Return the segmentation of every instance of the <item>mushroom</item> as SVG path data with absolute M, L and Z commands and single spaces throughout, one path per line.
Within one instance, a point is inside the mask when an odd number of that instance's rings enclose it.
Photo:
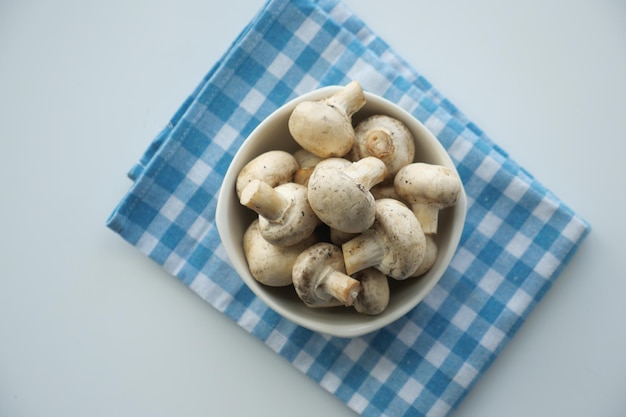
M 412 277 L 418 277 L 423 275 L 431 269 L 435 262 L 437 258 L 438 252 L 438 246 L 435 240 L 436 235 L 430 234 L 425 234 L 426 242 L 425 256 L 423 260 L 417 269 L 412 275 Z
M 335 162 L 320 162 L 309 179 L 308 186 L 308 197 L 310 205 L 320 220 L 332 228 L 349 233 L 359 233 L 369 228 L 374 223 L 374 199 L 369 190 L 373 186 L 383 180 L 386 174 L 386 168 L 382 161 L 373 157 L 367 157 L 356 162 L 350 163 L 346 167 L 335 166 Z
M 256 179 L 251 181 L 242 191 L 240 200 L 241 204 L 255 211 L 259 216 L 259 226 L 261 235 L 269 242 L 278 246 L 291 246 L 303 240 L 312 234 L 320 222 L 308 203 L 307 194 L 307 188 L 303 185 L 290 182 L 279 185 L 273 188 L 261 180 Z
M 316 164 L 315 168 L 325 169 L 331 167 L 337 169 L 342 169 L 352 165 L 352 162 L 347 159 L 340 157 L 330 157 L 321 160 Z
M 258 219 L 255 219 L 246 230 L 243 237 L 243 248 L 250 272 L 254 279 L 265 285 L 274 287 L 287 286 L 292 284 L 292 268 L 295 261 L 300 253 L 307 248 L 313 245 L 318 241 L 315 235 L 313 234 L 297 244 L 287 247 L 281 247 L 273 245 L 263 238 L 260 233 Z
M 340 157 L 346 155 L 352 147 L 354 142 L 354 131 L 351 116 L 365 104 L 365 96 L 357 80 L 351 82 L 334 94 L 324 99 L 315 101 L 304 101 L 298 104 L 294 109 L 288 120 L 288 127 L 291 134 L 297 143 L 305 149 L 322 158 L 333 157 Z
M 459 177 L 449 168 L 439 165 L 423 163 L 412 163 L 402 168 L 396 175 L 394 179 L 394 185 L 397 192 L 411 207 L 426 234 L 433 234 L 437 233 L 439 211 L 444 208 L 455 204 L 462 187 Z
M 292 273 L 293 283 L 298 296 L 307 306 L 317 307 L 335 304 L 336 299 L 346 306 L 351 306 L 358 295 L 361 287 L 359 281 L 346 274 L 341 250 L 338 246 L 325 242 L 320 242 L 304 250 L 297 258 L 293 266 Z
M 416 270 L 424 259 L 426 242 L 425 236 L 419 223 L 409 208 L 399 201 L 392 199 L 376 199 L 375 221 L 372 227 L 351 240 L 342 245 L 346 273 L 350 275 L 370 267 L 375 267 L 386 275 L 397 280 L 403 280 L 411 276 Z
M 391 179 L 402 167 L 413 162 L 415 153 L 415 142 L 413 136 L 405 124 L 399 120 L 387 115 L 378 114 L 369 117 L 359 122 L 354 129 L 355 133 L 355 141 L 353 147 L 350 152 L 350 159 L 354 161 L 369 156 L 377 157 L 383 161 L 387 167 L 387 179 Z
M 293 153 L 293 155 L 297 162 L 299 167 L 294 174 L 293 182 L 305 185 L 307 185 L 309 178 L 318 162 L 322 161 L 322 158 L 302 148 Z
M 334 244 L 340 246 L 344 243 L 356 237 L 359 233 L 350 233 L 344 232 L 334 228 L 329 228 L 329 240 Z
M 361 291 L 355 300 L 353 305 L 356 311 L 363 314 L 372 315 L 377 315 L 383 312 L 389 304 L 390 292 L 388 278 L 385 274 L 374 268 L 368 268 L 354 274 L 353 277 L 359 281 L 361 285 Z
M 392 178 L 391 180 L 387 180 L 372 187 L 370 191 L 375 199 L 392 198 L 402 202 L 402 198 L 398 194 L 395 189 L 394 183 Z
M 266 183 L 272 187 L 291 181 L 294 174 L 299 167 L 297 162 L 293 155 L 287 152 L 279 150 L 273 150 L 262 153 L 250 161 L 243 167 L 238 176 L 236 182 L 236 192 L 238 197 L 241 197 L 241 193 L 247 184 L 254 179 L 258 179 Z

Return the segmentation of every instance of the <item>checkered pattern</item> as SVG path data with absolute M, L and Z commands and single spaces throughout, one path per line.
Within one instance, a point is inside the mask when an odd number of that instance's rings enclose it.
M 204 79 L 129 173 L 134 184 L 107 221 L 109 227 L 195 291 L 198 295 L 233 320 L 363 416 L 445 416 L 456 407 L 497 356 L 549 288 L 590 229 L 586 223 L 518 165 L 338 0 L 304 1 L 272 0 L 268 2 Z M 441 281 L 419 306 L 402 318 L 378 332 L 354 339 L 333 338 L 303 329 L 277 315 L 251 293 L 232 269 L 221 245 L 214 222 L 217 193 L 231 159 L 247 135 L 265 117 L 288 100 L 320 86 L 345 83 L 357 78 L 365 89 L 395 101 L 421 120 L 446 147 L 458 168 L 468 195 L 468 216 L 460 247 Z

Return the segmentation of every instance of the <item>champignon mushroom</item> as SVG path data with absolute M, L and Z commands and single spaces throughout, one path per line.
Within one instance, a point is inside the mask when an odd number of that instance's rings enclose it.
M 426 234 L 432 234 L 437 233 L 439 211 L 444 208 L 455 204 L 462 187 L 459 177 L 449 168 L 439 165 L 424 163 L 412 163 L 402 168 L 396 175 L 394 179 L 394 185 L 397 192 L 411 207 Z
M 316 164 L 315 168 L 325 169 L 331 167 L 337 169 L 342 169 L 351 166 L 352 162 L 347 159 L 340 157 L 330 157 L 321 160 Z
M 413 136 L 405 124 L 399 120 L 390 116 L 381 114 L 377 114 L 369 117 L 359 122 L 355 128 L 355 141 L 348 158 L 354 161 L 368 156 L 372 156 L 381 159 L 387 167 L 387 179 L 391 178 L 404 166 L 413 162 L 415 154 L 415 144 Z
M 291 134 L 297 143 L 305 149 L 322 158 L 333 157 L 340 157 L 346 155 L 352 147 L 354 142 L 354 131 L 351 116 L 365 104 L 365 96 L 357 80 L 351 82 L 334 94 L 322 100 L 301 102 L 294 109 L 288 120 L 288 127 Z
M 240 200 L 241 204 L 255 211 L 259 216 L 259 226 L 261 234 L 268 242 L 278 246 L 291 246 L 301 241 L 311 235 L 320 222 L 308 203 L 307 194 L 307 188 L 303 185 L 290 182 L 282 184 L 274 188 L 259 180 L 252 180 L 242 191 Z
M 273 245 L 263 238 L 260 233 L 258 219 L 255 219 L 246 230 L 243 237 L 243 248 L 250 272 L 254 279 L 263 284 L 269 286 L 278 287 L 292 285 L 292 271 L 293 265 L 299 254 L 307 248 L 313 245 L 318 241 L 315 235 L 313 234 L 297 244 L 287 247 L 281 247 Z
M 342 245 L 346 272 L 350 275 L 370 267 L 375 267 L 389 277 L 399 280 L 403 280 L 411 276 L 423 260 L 425 255 L 425 236 L 419 223 L 410 209 L 402 203 L 393 199 L 376 199 L 375 221 L 372 227 L 351 240 Z
M 330 227 L 349 233 L 359 233 L 369 228 L 374 221 L 374 198 L 368 190 L 374 185 L 382 181 L 386 174 L 386 167 L 382 161 L 373 157 L 367 157 L 343 167 L 336 167 L 334 163 L 320 162 L 309 179 L 308 186 L 308 199 L 313 210 L 320 219 Z
M 336 245 L 340 246 L 344 243 L 356 237 L 360 233 L 350 233 L 344 232 L 334 228 L 329 228 L 329 236 L 330 242 Z
M 426 242 L 425 256 L 423 260 L 417 269 L 412 275 L 412 277 L 418 277 L 424 274 L 430 270 L 436 261 L 438 253 L 438 246 L 435 240 L 435 235 L 431 234 L 425 234 Z
M 293 155 L 285 151 L 277 150 L 273 150 L 262 153 L 247 163 L 242 169 L 238 175 L 236 182 L 236 192 L 238 197 L 241 197 L 241 193 L 247 184 L 254 179 L 258 179 L 266 183 L 272 187 L 291 181 L 294 174 L 299 167 L 297 162 Z
M 293 178 L 293 182 L 305 185 L 307 186 L 308 180 L 314 169 L 317 164 L 324 159 L 302 148 L 293 153 L 293 155 L 299 165 L 299 169 L 295 171 Z
M 304 250 L 297 258 L 293 266 L 292 273 L 293 282 L 297 295 L 307 306 L 314 307 L 333 305 L 335 299 L 346 306 L 351 306 L 358 295 L 361 287 L 359 282 L 346 274 L 341 250 L 338 246 L 325 242 L 320 242 Z
M 363 314 L 372 315 L 377 315 L 383 312 L 389 304 L 390 296 L 390 291 L 388 278 L 385 274 L 374 268 L 368 268 L 354 274 L 353 277 L 359 281 L 361 285 L 361 291 L 355 300 L 353 305 L 356 311 Z
M 387 180 L 372 187 L 370 191 L 375 199 L 392 198 L 402 202 L 402 198 L 398 194 L 395 189 L 394 183 L 392 178 L 391 180 Z

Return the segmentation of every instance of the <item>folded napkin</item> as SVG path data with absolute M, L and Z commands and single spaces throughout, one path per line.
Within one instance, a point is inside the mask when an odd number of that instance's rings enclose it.
M 452 412 L 509 341 L 552 284 L 589 231 L 589 225 L 525 171 L 338 0 L 303 1 L 271 0 L 262 8 L 173 117 L 129 174 L 133 185 L 107 221 L 108 226 L 211 304 L 363 416 L 395 415 L 443 416 Z M 468 195 L 468 217 L 459 249 L 440 283 L 413 311 L 380 331 L 353 339 L 335 338 L 309 331 L 281 318 L 251 293 L 231 267 L 222 247 L 214 221 L 217 194 L 227 167 L 244 139 L 262 119 L 290 99 L 325 85 L 342 85 L 354 79 L 361 81 L 363 88 L 400 104 L 425 124 L 446 147 L 457 166 Z

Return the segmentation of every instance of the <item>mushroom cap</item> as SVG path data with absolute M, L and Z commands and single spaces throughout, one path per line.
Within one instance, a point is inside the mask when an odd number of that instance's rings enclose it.
M 277 150 L 273 150 L 262 153 L 251 160 L 241 169 L 236 181 L 236 193 L 240 199 L 242 191 L 248 183 L 255 179 L 258 179 L 273 187 L 291 181 L 294 174 L 299 167 L 297 162 L 293 155 L 285 151 Z
M 376 201 L 375 221 L 372 228 L 378 232 L 389 248 L 378 267 L 382 272 L 396 279 L 402 279 L 411 275 L 417 268 L 424 258 L 426 242 L 421 226 L 410 209 L 402 203 L 393 199 L 381 199 Z
M 261 236 L 259 228 L 259 222 L 255 219 L 246 230 L 243 237 L 243 248 L 250 272 L 254 279 L 265 285 L 274 287 L 287 286 L 292 284 L 292 268 L 299 254 L 304 250 L 317 242 L 316 236 L 312 235 L 295 245 L 288 247 L 279 247 L 268 242 Z
M 308 180 L 318 162 L 322 161 L 322 158 L 306 150 L 306 149 L 301 148 L 292 154 L 298 163 L 299 168 L 294 174 L 293 178 L 293 182 L 301 184 L 306 185 L 308 184 Z
M 354 131 L 350 118 L 338 108 L 328 106 L 324 101 L 306 101 L 298 104 L 294 109 L 288 121 L 288 128 L 295 141 L 306 150 L 322 158 L 343 156 L 349 152 L 354 142 Z
M 353 305 L 356 311 L 363 314 L 374 315 L 380 314 L 385 310 L 389 303 L 390 293 L 388 278 L 384 273 L 374 268 L 368 268 L 354 274 L 353 277 L 359 281 L 361 285 L 361 291 L 355 300 Z
M 331 167 L 339 169 L 345 168 L 352 165 L 352 161 L 341 157 L 330 157 L 320 160 L 315 166 L 315 168 L 325 169 Z
M 324 159 L 320 157 L 301 147 L 292 154 L 297 162 L 300 168 L 313 167 L 318 163 Z
M 374 198 L 368 191 L 361 188 L 349 177 L 339 170 L 331 169 L 316 169 L 309 179 L 308 188 L 309 203 L 316 214 L 322 221 L 330 227 L 349 233 L 357 233 L 369 228 L 374 221 Z
M 329 228 L 329 238 L 330 242 L 336 245 L 341 246 L 346 242 L 352 239 L 358 235 L 358 233 L 349 233 L 343 232 L 337 229 Z
M 402 198 L 398 194 L 396 190 L 392 179 L 378 184 L 371 188 L 370 191 L 376 200 L 384 198 L 392 198 L 402 202 Z
M 387 179 L 391 179 L 402 167 L 413 162 L 415 154 L 415 141 L 413 136 L 405 124 L 399 120 L 387 115 L 377 114 L 364 119 L 357 124 L 354 129 L 355 133 L 355 141 L 349 155 L 350 160 L 358 160 L 366 157 L 371 156 L 381 159 L 385 164 L 387 168 Z
M 303 148 L 322 158 L 333 157 L 340 157 L 346 155 L 352 147 L 354 142 L 354 130 L 352 124 L 351 116 L 365 104 L 365 96 L 359 82 L 354 80 L 332 95 L 324 99 L 316 101 L 305 101 L 296 105 L 288 120 L 288 128 L 293 138 Z
M 259 216 L 259 228 L 264 239 L 277 246 L 291 246 L 301 241 L 311 235 L 320 222 L 316 215 L 309 204 L 307 196 L 307 187 L 303 185 L 290 182 L 275 187 L 274 190 L 284 198 L 289 201 L 289 205 L 285 211 L 282 218 L 277 221 L 271 221 L 262 216 Z
M 426 240 L 426 247 L 424 259 L 417 269 L 412 275 L 412 277 L 418 277 L 424 274 L 429 271 L 437 260 L 438 252 L 438 245 L 435 239 L 435 235 L 431 234 L 425 234 Z
M 439 165 L 418 162 L 407 165 L 400 170 L 396 175 L 394 181 L 394 185 L 398 194 L 410 204 L 426 204 L 440 208 L 448 207 L 455 204 L 462 187 L 461 182 L 457 175 L 449 168 Z
M 368 175 L 374 171 L 379 173 L 373 175 L 379 182 L 384 177 L 385 169 L 384 164 L 379 160 L 371 157 L 352 163 L 344 159 L 332 158 L 318 163 L 308 182 L 308 195 L 309 203 L 319 219 L 330 227 L 346 233 L 359 233 L 369 228 L 374 223 L 374 198 L 369 190 L 371 186 L 370 182 L 371 178 L 360 178 L 355 173 L 359 170 L 358 166 L 367 166 L 367 170 L 359 169 Z M 370 169 L 372 163 L 379 166 Z
M 321 159 L 315 166 L 311 167 L 307 167 L 299 169 L 294 175 L 294 182 L 302 184 L 308 187 L 308 183 L 310 178 L 314 171 L 318 166 L 322 168 L 326 168 L 332 166 L 339 169 L 346 167 L 351 165 L 351 161 L 344 158 L 338 157 L 328 157 L 330 158 Z
M 325 306 L 332 302 L 334 297 L 331 294 L 329 282 L 331 278 L 337 278 L 337 280 L 346 282 L 352 281 L 339 291 L 349 287 L 350 296 L 356 298 L 356 294 L 352 291 L 359 291 L 358 282 L 345 274 L 345 267 L 341 250 L 338 246 L 325 242 L 320 242 L 304 250 L 297 258 L 292 269 L 292 276 L 294 287 L 299 298 L 308 306 Z M 348 305 L 353 302 L 351 298 Z

